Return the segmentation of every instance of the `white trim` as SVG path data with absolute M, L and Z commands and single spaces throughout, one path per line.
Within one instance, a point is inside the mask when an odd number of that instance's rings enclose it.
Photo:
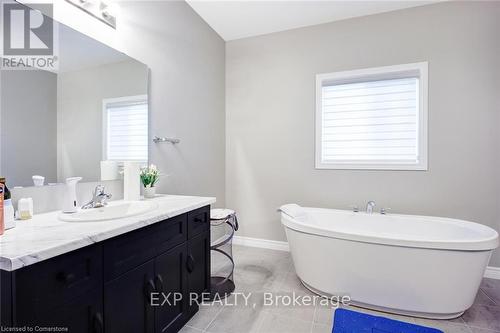
M 500 267 L 490 266 L 489 265 L 486 269 L 484 276 L 485 278 L 498 279 L 500 280 Z
M 233 239 L 233 244 L 243 246 L 262 248 L 274 250 L 285 251 L 289 252 L 290 251 L 288 242 L 263 239 L 239 236 L 235 236 Z
M 315 131 L 315 169 L 322 169 L 373 170 L 411 170 L 424 171 L 428 170 L 428 62 L 420 62 L 416 63 L 370 68 L 330 73 L 316 74 L 316 108 Z M 404 163 L 396 162 L 392 163 L 386 161 L 365 163 L 356 161 L 352 161 L 329 163 L 324 162 L 321 158 L 322 136 L 322 90 L 324 83 L 351 83 L 360 81 L 374 80 L 393 79 L 399 77 L 408 77 L 408 75 L 418 75 L 419 79 L 419 118 L 419 126 L 418 145 L 419 159 L 418 163 Z

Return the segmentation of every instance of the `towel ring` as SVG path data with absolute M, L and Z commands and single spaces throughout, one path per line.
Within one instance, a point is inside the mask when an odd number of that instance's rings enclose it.
M 155 136 L 153 139 L 154 144 L 155 143 L 168 142 L 173 144 L 177 144 L 180 143 L 180 140 L 176 138 L 172 138 L 162 137 Z

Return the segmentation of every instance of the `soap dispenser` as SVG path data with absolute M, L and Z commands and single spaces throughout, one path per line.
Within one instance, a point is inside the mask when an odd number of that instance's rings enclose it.
M 77 207 L 76 185 L 83 177 L 73 177 L 71 178 L 67 178 L 65 184 L 65 188 L 64 188 L 62 208 L 63 213 L 73 213 L 77 212 Z

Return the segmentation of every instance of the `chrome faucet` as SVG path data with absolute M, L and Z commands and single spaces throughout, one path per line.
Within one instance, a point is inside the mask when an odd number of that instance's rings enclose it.
M 366 213 L 371 214 L 373 213 L 373 209 L 376 205 L 374 201 L 369 201 L 367 204 L 366 209 Z
M 109 199 L 113 196 L 110 194 L 106 194 L 104 190 L 105 189 L 104 185 L 97 185 L 94 191 L 92 200 L 86 204 L 82 206 L 82 209 L 99 208 L 101 208 L 107 205 L 106 199 L 107 200 Z

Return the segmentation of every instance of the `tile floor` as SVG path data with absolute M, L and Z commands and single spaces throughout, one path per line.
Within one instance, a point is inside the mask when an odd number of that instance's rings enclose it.
M 202 306 L 199 311 L 180 332 L 185 333 L 240 333 L 251 332 L 274 333 L 322 333 L 331 332 L 333 312 L 330 308 L 320 305 L 304 307 L 276 307 L 264 306 L 264 292 L 273 292 L 276 296 L 294 292 L 301 295 L 314 295 L 303 286 L 295 275 L 290 254 L 286 252 L 247 247 L 235 246 L 233 253 L 236 263 L 235 274 L 236 292 L 253 292 L 249 302 L 250 306 L 242 306 L 243 298 L 228 297 L 228 302 L 241 304 L 236 306 L 218 304 L 211 306 Z M 428 320 L 380 313 L 355 307 L 349 307 L 356 311 L 377 314 L 405 321 L 438 328 L 447 333 L 500 333 L 500 280 L 484 279 L 474 305 L 460 318 L 447 321 Z

